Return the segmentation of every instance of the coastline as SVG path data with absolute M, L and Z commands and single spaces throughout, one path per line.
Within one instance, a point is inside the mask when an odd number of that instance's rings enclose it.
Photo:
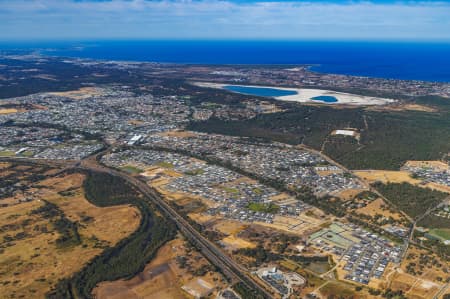
M 265 40 L 246 41 L 220 40 L 213 41 L 197 40 L 136 40 L 132 41 L 114 40 L 95 41 L 83 40 L 75 42 L 50 42 L 33 45 L 33 48 L 43 49 L 46 55 L 64 57 L 97 59 L 105 61 L 125 61 L 171 63 L 205 65 L 309 65 L 309 71 L 324 74 L 330 74 L 381 79 L 450 83 L 450 75 L 448 68 L 450 61 L 447 54 L 450 49 L 450 43 L 444 43 L 384 42 L 325 42 L 297 41 L 293 42 L 283 41 L 272 42 Z M 18 48 L 27 48 L 27 44 L 18 44 Z M 377 55 L 378 59 L 373 61 L 373 55 Z M 131 49 L 123 45 L 132 45 Z M 182 53 L 179 49 L 186 49 Z M 318 52 L 323 54 L 318 57 Z

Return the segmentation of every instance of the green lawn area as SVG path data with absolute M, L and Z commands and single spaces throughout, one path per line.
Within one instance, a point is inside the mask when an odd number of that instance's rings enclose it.
M 261 203 L 257 203 L 253 202 L 255 203 L 250 203 L 248 206 L 249 209 L 256 212 L 275 213 L 279 210 L 279 206 L 275 204 L 272 203 L 268 204 Z
M 224 186 L 223 188 L 222 186 L 222 189 L 229 193 L 235 194 L 239 194 L 239 190 L 235 188 L 229 187 Z
M 447 229 L 443 228 L 441 229 L 431 229 L 429 232 L 430 235 L 433 235 L 445 240 L 450 240 L 450 229 Z
M 5 151 L 0 151 L 0 156 L 8 156 L 6 157 L 14 156 L 15 154 L 15 152 L 14 151 L 4 150 Z
M 155 165 L 162 167 L 172 169 L 174 168 L 174 165 L 172 163 L 163 161 L 158 163 Z
M 213 109 L 220 108 L 221 106 L 220 104 L 209 102 L 203 102 L 202 105 L 204 108 Z
M 133 166 L 129 165 L 124 165 L 126 166 L 121 167 L 121 169 L 132 174 L 136 174 L 144 172 L 143 171 L 143 170 Z
M 252 190 L 254 193 L 259 195 L 262 194 L 262 190 L 259 188 L 253 188 Z
M 26 157 L 31 157 L 35 154 L 33 152 L 29 151 L 25 151 L 23 152 L 19 155 Z
M 185 172 L 186 175 L 200 175 L 204 173 L 204 170 L 200 168 L 199 169 L 195 169 L 191 170 Z
M 315 273 L 321 274 L 325 273 L 331 269 L 331 267 L 329 263 L 327 262 L 311 262 L 310 264 L 306 266 L 306 269 L 308 269 Z

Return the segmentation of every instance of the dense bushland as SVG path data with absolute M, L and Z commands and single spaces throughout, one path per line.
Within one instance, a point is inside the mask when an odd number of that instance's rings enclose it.
M 175 225 L 170 221 L 154 213 L 155 207 L 124 180 L 118 177 L 102 173 L 89 173 L 84 183 L 87 200 L 98 206 L 108 206 L 122 204 L 130 204 L 136 206 L 140 211 L 142 219 L 139 228 L 131 235 L 114 246 L 106 248 L 102 253 L 87 264 L 82 270 L 71 277 L 61 280 L 56 287 L 47 294 L 47 298 L 91 298 L 91 291 L 99 282 L 116 280 L 120 278 L 130 278 L 140 272 L 143 268 L 154 256 L 159 247 L 169 240 L 173 238 L 176 230 Z

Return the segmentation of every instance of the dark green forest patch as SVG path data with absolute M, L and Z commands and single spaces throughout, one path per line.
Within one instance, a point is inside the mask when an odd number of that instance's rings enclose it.
M 351 169 L 398 169 L 408 160 L 435 160 L 447 155 L 450 151 L 450 115 L 445 105 L 435 98 L 432 103 L 442 108 L 439 113 L 433 113 L 412 111 L 390 112 L 368 111 L 361 108 L 349 109 L 337 109 L 329 107 L 300 106 L 284 112 L 260 115 L 250 120 L 234 121 L 228 121 L 215 118 L 200 122 L 193 122 L 188 126 L 190 130 L 239 136 L 253 137 L 293 144 L 298 144 L 302 143 L 318 150 L 324 148 L 324 152 L 332 158 Z M 356 139 L 331 136 L 331 131 L 349 127 L 357 129 L 361 136 L 359 143 Z
M 174 237 L 176 230 L 175 225 L 170 221 L 156 214 L 154 206 L 144 198 L 131 186 L 121 178 L 102 173 L 89 173 L 84 183 L 86 198 L 92 203 L 101 207 L 123 204 L 130 204 L 135 206 L 139 209 L 142 216 L 139 228 L 131 235 L 114 246 L 107 248 L 90 262 L 79 272 L 67 279 L 61 280 L 56 287 L 47 294 L 47 298 L 92 298 L 91 291 L 99 282 L 116 280 L 122 278 L 131 278 L 142 270 L 145 265 L 153 258 L 160 246 Z

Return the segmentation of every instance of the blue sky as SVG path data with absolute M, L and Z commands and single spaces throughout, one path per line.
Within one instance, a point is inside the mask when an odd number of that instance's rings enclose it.
M 6 0 L 0 0 L 0 40 L 59 39 L 236 39 L 281 39 L 354 40 L 425 40 L 450 41 L 450 1 L 353 1 L 337 0 L 333 1 L 239 0 Z

